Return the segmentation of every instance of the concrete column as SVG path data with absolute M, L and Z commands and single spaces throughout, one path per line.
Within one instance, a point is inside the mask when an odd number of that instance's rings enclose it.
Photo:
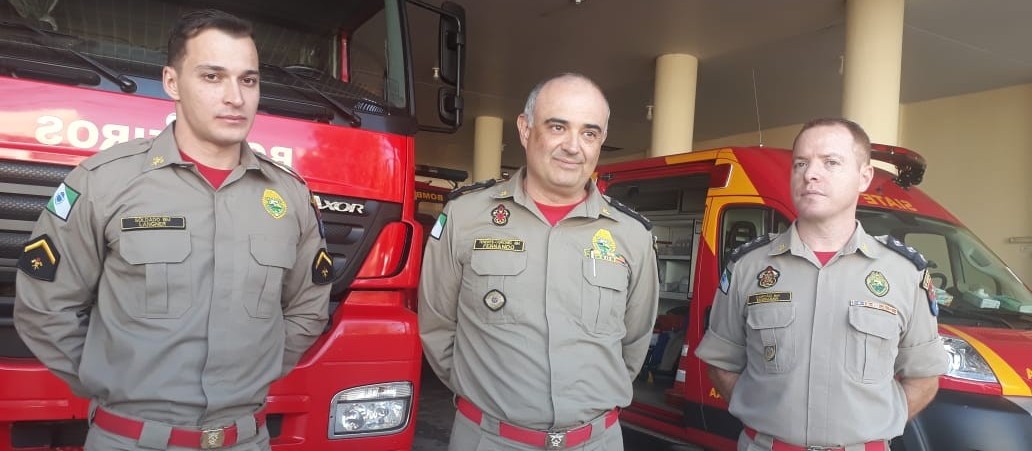
M 656 59 L 656 77 L 654 90 L 651 146 L 647 155 L 652 156 L 667 155 L 691 151 L 693 144 L 694 118 L 697 83 L 698 61 L 696 57 L 686 54 L 665 54 Z
M 472 181 L 476 182 L 488 179 L 496 179 L 500 177 L 501 165 L 503 119 L 498 117 L 486 116 L 479 116 L 475 118 L 474 145 L 474 164 L 472 176 Z
M 846 40 L 843 73 L 843 116 L 860 124 L 868 133 L 873 142 L 894 145 L 898 144 L 900 86 L 903 30 L 904 24 L 904 0 L 847 0 Z

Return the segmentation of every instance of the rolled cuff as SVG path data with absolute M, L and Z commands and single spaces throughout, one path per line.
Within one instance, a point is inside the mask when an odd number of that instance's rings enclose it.
M 746 351 L 745 346 L 737 344 L 720 336 L 711 330 L 707 331 L 699 345 L 695 351 L 695 355 L 708 364 L 726 371 L 737 373 L 741 373 L 746 368 Z
M 948 359 L 940 337 L 934 340 L 916 346 L 899 348 L 896 364 L 896 373 L 905 378 L 914 378 L 938 376 L 946 373 L 948 366 Z

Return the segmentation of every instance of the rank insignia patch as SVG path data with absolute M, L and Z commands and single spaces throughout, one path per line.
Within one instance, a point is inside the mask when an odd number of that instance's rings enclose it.
M 865 280 L 866 284 L 869 289 L 875 296 L 882 297 L 886 295 L 889 291 L 889 283 L 883 274 L 878 271 L 872 271 L 867 276 Z
M 18 261 L 18 268 L 31 277 L 45 281 L 54 281 L 58 265 L 60 261 L 60 256 L 51 239 L 46 235 L 42 235 L 32 240 L 24 247 L 23 252 Z
M 509 217 L 511 213 L 502 203 L 497 206 L 491 212 L 492 219 L 492 223 L 499 226 L 503 226 L 507 224 Z
M 764 289 L 772 287 L 776 284 L 780 276 L 780 272 L 771 266 L 768 266 L 757 275 L 758 285 L 759 287 Z
M 262 198 L 262 203 L 267 213 L 276 219 L 280 219 L 285 216 L 287 209 L 287 204 L 283 198 L 274 190 L 270 189 L 265 189 Z
M 316 256 L 312 266 L 312 282 L 319 285 L 330 283 L 333 279 L 333 264 L 332 259 L 325 249 L 320 249 Z
M 447 221 L 447 214 L 441 213 L 438 217 L 431 231 L 430 232 L 430 236 L 436 240 L 439 240 L 442 234 Z
M 615 263 L 626 264 L 624 257 L 617 251 L 617 247 L 615 241 L 612 236 L 611 232 L 606 229 L 600 229 L 593 235 L 592 242 L 592 247 L 584 250 L 585 256 L 597 260 L 609 261 Z
M 47 210 L 59 218 L 66 221 L 72 208 L 81 194 L 62 182 L 58 187 L 46 206 Z
M 497 290 L 491 290 L 484 296 L 483 301 L 486 307 L 493 311 L 497 311 L 501 309 L 505 305 L 506 301 L 504 294 Z

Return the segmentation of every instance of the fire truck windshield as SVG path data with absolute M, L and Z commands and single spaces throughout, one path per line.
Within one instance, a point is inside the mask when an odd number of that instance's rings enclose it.
M 940 308 L 939 322 L 943 323 L 997 328 L 1032 329 L 1032 292 L 1007 266 L 968 230 L 952 224 L 908 213 L 864 208 L 859 208 L 858 216 L 867 232 L 873 235 L 890 235 L 917 249 L 929 262 L 928 270 L 931 277 L 937 302 Z
M 110 67 L 117 77 L 130 77 L 139 85 L 138 94 L 164 98 L 160 78 L 169 31 L 179 16 L 188 11 L 203 8 L 219 8 L 248 19 L 254 24 L 254 35 L 262 64 L 262 110 L 270 113 L 293 115 L 326 122 L 359 123 L 352 111 L 379 116 L 408 110 L 399 4 L 396 0 L 375 1 L 345 0 L 306 6 L 306 2 L 209 0 L 186 2 L 151 0 L 124 1 L 106 0 L 0 0 L 0 73 L 94 87 L 122 89 L 117 80 L 96 66 Z M 72 50 L 95 60 L 98 64 L 90 64 Z

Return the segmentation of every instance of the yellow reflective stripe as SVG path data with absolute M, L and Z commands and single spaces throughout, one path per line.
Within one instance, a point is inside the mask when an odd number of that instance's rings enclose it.
M 1021 377 L 1009 364 L 987 345 L 972 336 L 961 331 L 955 327 L 947 325 L 941 325 L 939 326 L 968 342 L 971 346 L 975 348 L 986 361 L 993 371 L 1002 386 L 1003 395 L 1010 396 L 1032 396 L 1032 390 L 1024 381 Z

